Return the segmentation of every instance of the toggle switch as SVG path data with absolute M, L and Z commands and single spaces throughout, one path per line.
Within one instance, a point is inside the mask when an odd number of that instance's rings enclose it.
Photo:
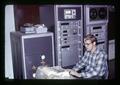
M 37 69 L 38 68 L 33 65 L 32 68 L 33 71 L 36 71 Z

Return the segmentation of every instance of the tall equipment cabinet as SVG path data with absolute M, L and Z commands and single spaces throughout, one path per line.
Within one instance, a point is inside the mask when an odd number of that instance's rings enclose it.
M 84 35 L 88 34 L 92 33 L 91 34 L 95 35 L 98 41 L 98 46 L 100 49 L 104 49 L 106 52 L 107 54 L 108 52 L 108 5 L 84 5 Z

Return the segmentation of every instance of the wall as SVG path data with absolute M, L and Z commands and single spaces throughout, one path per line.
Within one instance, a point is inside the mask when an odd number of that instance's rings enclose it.
M 113 6 L 109 6 L 109 16 L 108 29 L 108 39 L 110 40 L 114 40 L 115 38 L 115 31 L 116 27 L 115 29 L 116 24 L 115 15 L 116 15 L 115 11 L 115 7 Z
M 14 15 L 14 12 L 13 5 L 6 5 L 5 10 L 5 77 L 7 77 L 11 79 L 14 78 L 13 75 L 13 67 L 12 64 L 13 66 L 12 61 L 11 48 L 10 37 L 10 33 L 11 31 L 15 31 Z
M 109 52 L 108 50 L 109 54 L 109 60 L 115 59 L 115 40 L 109 40 Z
M 108 29 L 108 37 L 109 43 L 108 41 L 109 46 L 108 44 L 109 48 L 108 50 L 109 54 L 108 53 L 109 57 L 108 59 L 110 60 L 115 59 L 115 28 L 116 30 L 115 25 L 116 24 L 115 17 L 115 6 L 113 5 L 109 5 L 109 16 Z

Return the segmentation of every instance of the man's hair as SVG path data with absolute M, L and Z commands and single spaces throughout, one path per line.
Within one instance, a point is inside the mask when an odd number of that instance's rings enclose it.
M 91 40 L 92 44 L 94 42 L 96 42 L 97 45 L 97 39 L 94 35 L 90 34 L 89 34 L 85 36 L 84 40 L 86 41 L 87 40 Z

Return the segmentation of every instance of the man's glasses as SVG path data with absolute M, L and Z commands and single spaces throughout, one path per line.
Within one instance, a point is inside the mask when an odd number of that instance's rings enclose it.
M 93 43 L 84 43 L 84 45 L 88 46 Z

